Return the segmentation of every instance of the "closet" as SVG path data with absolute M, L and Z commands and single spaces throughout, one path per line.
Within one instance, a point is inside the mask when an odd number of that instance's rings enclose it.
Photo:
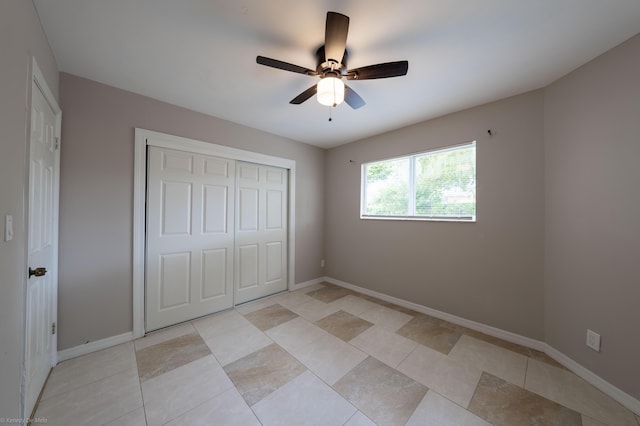
M 147 149 L 146 192 L 145 331 L 151 331 L 226 309 L 238 304 L 287 290 L 288 252 L 288 169 L 158 146 L 148 145 Z

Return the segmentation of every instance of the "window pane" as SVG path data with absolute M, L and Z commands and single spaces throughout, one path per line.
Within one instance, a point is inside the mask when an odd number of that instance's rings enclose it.
M 476 212 L 475 204 L 475 178 L 476 174 L 475 161 L 475 145 L 462 147 L 415 156 L 416 181 L 416 200 L 416 216 L 433 216 L 446 217 L 475 216 Z
M 368 164 L 365 168 L 365 214 L 371 215 L 392 216 L 409 215 L 409 184 L 410 158 L 399 159 Z
M 393 218 L 458 220 L 465 221 L 475 221 L 476 213 L 476 141 L 466 144 L 414 155 L 370 163 L 364 163 L 362 167 L 362 192 L 361 196 L 362 218 L 389 217 Z

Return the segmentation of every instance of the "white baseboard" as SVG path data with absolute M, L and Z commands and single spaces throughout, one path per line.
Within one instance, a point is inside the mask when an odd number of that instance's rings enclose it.
M 327 282 L 410 309 L 508 341 L 541 351 L 545 353 L 583 379 L 633 412 L 640 415 L 640 401 L 631 396 L 608 382 L 551 346 L 544 342 L 526 337 L 444 312 L 358 286 L 329 277 L 322 277 L 317 279 L 295 284 L 290 290 L 296 290 L 323 282 Z M 124 333 L 57 352 L 58 363 L 63 361 L 134 340 L 133 332 Z
M 344 287 L 363 294 L 367 295 L 407 308 L 447 321 L 451 323 L 469 328 L 507 341 L 525 346 L 536 350 L 545 351 L 546 345 L 544 342 L 533 339 L 467 319 L 411 302 L 341 281 L 325 276 L 324 281 Z
M 129 332 L 114 336 L 113 336 L 81 345 L 60 351 L 57 353 L 58 362 L 60 362 L 73 358 L 84 355 L 104 349 L 124 343 L 128 342 L 133 340 L 133 332 Z
M 556 349 L 545 343 L 546 349 L 543 351 L 549 356 L 589 383 L 630 410 L 640 417 L 640 401 L 631 396 L 605 380 Z
M 640 401 L 629 395 L 592 372 L 551 346 L 544 342 L 523 336 L 470 320 L 430 308 L 411 302 L 361 287 L 329 277 L 324 277 L 320 282 L 324 281 L 344 287 L 360 293 L 386 301 L 459 325 L 517 344 L 541 351 L 545 353 L 552 358 L 586 381 L 636 414 L 640 415 Z
M 288 289 L 291 291 L 297 290 L 317 284 L 318 284 L 323 282 L 327 280 L 323 277 L 315 279 L 299 283 L 293 284 L 292 288 Z
M 128 332 L 120 335 L 113 336 L 74 347 L 57 352 L 57 362 L 60 362 L 107 348 L 134 340 L 134 332 Z M 324 278 L 318 278 L 313 280 L 294 284 L 290 290 L 296 290 L 316 284 L 324 281 Z

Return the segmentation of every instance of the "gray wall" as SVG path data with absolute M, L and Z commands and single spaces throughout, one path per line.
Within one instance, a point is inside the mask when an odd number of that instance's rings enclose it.
M 544 89 L 467 110 L 329 150 L 326 166 L 326 255 L 328 276 L 519 334 L 544 341 L 635 398 L 640 399 L 640 339 L 637 332 L 640 321 L 640 200 L 638 186 L 640 177 L 640 34 Z M 359 220 L 360 163 L 468 141 L 477 139 L 478 223 L 379 221 Z M 585 346 L 585 334 L 588 327 L 602 335 L 602 351 L 598 354 Z M 486 129 L 492 129 L 494 137 L 487 136 Z
M 536 91 L 454 114 L 332 149 L 328 153 L 326 171 L 326 243 L 327 275 L 343 281 L 536 339 L 543 339 L 543 150 L 543 92 Z M 471 141 L 477 140 L 477 223 L 359 220 L 361 163 Z M 486 132 L 489 128 L 495 135 L 490 137 Z
M 326 275 L 530 337 L 542 339 L 634 397 L 640 398 L 639 364 L 640 237 L 638 183 L 640 179 L 640 35 L 544 89 L 472 109 L 330 150 L 327 155 L 322 150 L 65 74 L 61 75 L 60 86 L 63 126 L 60 257 L 59 349 L 67 348 L 132 330 L 131 269 L 133 127 L 140 127 L 297 160 L 298 169 L 296 203 L 297 235 L 296 282 L 300 282 Z M 34 54 L 55 96 L 58 92 L 58 71 L 31 1 L 11 0 L 0 2 L 0 218 L 9 213 L 14 216 L 15 238 L 0 244 L 0 417 L 19 417 L 24 311 L 26 152 L 26 128 L 30 57 Z M 471 140 L 478 140 L 478 223 L 359 221 L 359 163 Z M 591 328 L 603 335 L 602 353 L 594 353 L 584 346 L 585 328 Z M 326 272 L 319 268 L 319 259 L 327 256 Z
M 30 68 L 31 56 L 35 57 L 54 96 L 58 94 L 58 72 L 56 64 L 40 25 L 35 9 L 31 1 L 17 0 L 2 0 L 0 4 L 0 215 L 2 234 L 0 238 L 0 417 L 15 418 L 20 417 L 20 390 L 23 353 L 25 272 L 27 268 L 25 255 L 27 242 L 25 225 L 27 180 L 27 146 L 28 94 L 30 87 Z M 13 241 L 4 242 L 4 217 L 9 214 L 13 216 L 15 233 Z
M 299 283 L 322 276 L 320 262 L 324 249 L 323 207 L 324 179 L 324 150 L 171 105 L 74 76 L 62 73 L 60 77 L 60 100 L 63 116 L 61 163 L 60 259 L 59 312 L 59 348 L 64 349 L 127 332 L 132 330 L 132 243 L 134 128 L 138 127 L 156 131 L 296 160 L 296 250 L 295 281 Z
M 545 335 L 549 344 L 636 398 L 640 399 L 640 104 L 640 34 L 553 84 L 545 90 L 545 306 Z M 585 336 L 587 327 L 602 335 L 602 351 L 598 354 L 585 346 Z

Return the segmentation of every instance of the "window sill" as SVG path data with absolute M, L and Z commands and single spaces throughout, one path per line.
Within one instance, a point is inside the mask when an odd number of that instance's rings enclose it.
M 451 222 L 474 223 L 477 221 L 475 216 L 453 217 L 439 217 L 409 216 L 383 216 L 361 215 L 359 219 L 366 220 L 387 220 L 410 221 Z

